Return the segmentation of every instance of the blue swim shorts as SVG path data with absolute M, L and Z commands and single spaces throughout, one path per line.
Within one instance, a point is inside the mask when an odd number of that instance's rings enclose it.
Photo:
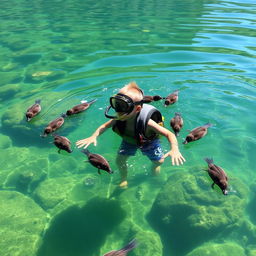
M 152 161 L 159 161 L 163 156 L 163 154 L 161 146 L 159 139 L 156 139 L 152 141 L 143 145 L 144 146 L 140 147 L 137 145 L 131 144 L 123 140 L 121 143 L 120 148 L 119 146 L 118 154 L 123 155 L 130 156 L 134 156 L 136 153 L 137 149 L 140 149 L 143 155 L 145 155 Z

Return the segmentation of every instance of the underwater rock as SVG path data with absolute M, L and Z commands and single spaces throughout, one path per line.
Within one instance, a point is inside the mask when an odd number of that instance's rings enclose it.
M 233 187 L 238 192 L 230 194 L 224 200 L 220 190 L 212 189 L 205 184 L 204 180 L 210 179 L 203 172 L 197 175 L 188 173 L 176 173 L 170 176 L 169 180 L 159 193 L 155 201 L 149 214 L 149 220 L 154 229 L 159 233 L 164 241 L 165 250 L 169 251 L 175 254 L 183 254 L 191 249 L 199 243 L 207 241 L 228 230 L 237 228 L 242 218 L 244 218 L 244 210 L 246 202 L 244 199 L 248 194 L 248 190 L 245 185 L 238 181 L 234 182 Z M 186 246 L 180 247 L 181 242 L 186 240 Z
M 33 194 L 33 196 L 35 200 L 42 208 L 46 210 L 54 208 L 56 205 L 68 198 L 69 194 L 73 188 L 76 184 L 77 180 L 70 176 L 70 177 L 55 178 L 51 178 L 46 180 L 39 185 L 36 189 Z
M 47 82 L 48 81 L 52 81 L 60 79 L 66 76 L 66 72 L 62 70 L 56 70 L 54 71 L 46 77 Z
M 20 192 L 23 193 L 31 193 L 39 184 L 41 182 L 46 178 L 48 171 L 48 163 L 47 159 L 41 158 L 32 159 L 33 160 L 28 160 L 28 159 L 19 166 L 15 168 L 9 173 L 8 177 L 5 182 L 5 187 L 11 189 L 9 188 L 15 189 Z
M 123 246 L 124 242 L 130 239 L 134 238 L 138 242 L 138 246 L 133 250 L 132 255 L 137 256 L 163 256 L 162 243 L 160 237 L 157 233 L 153 231 L 148 226 L 145 230 L 144 227 L 138 225 L 132 220 L 127 215 L 125 219 L 112 233 L 108 234 L 108 235 L 104 245 L 101 247 L 99 255 L 102 255 L 108 251 L 114 250 Z
M 23 77 L 22 77 L 20 72 L 0 72 L 0 78 L 1 76 L 0 83 L 1 87 L 3 85 L 10 84 L 14 84 L 18 83 L 22 81 Z
M 6 72 L 11 71 L 18 67 L 19 66 L 18 63 L 9 62 L 9 63 L 5 65 L 0 67 L 0 71 Z
M 81 205 L 73 205 L 61 212 L 53 218 L 49 226 L 44 235 L 43 242 L 39 248 L 37 256 L 50 256 L 63 255 L 67 256 L 82 255 L 86 255 L 90 256 L 95 255 L 100 255 L 99 250 L 106 239 L 109 233 L 116 229 L 125 218 L 125 213 L 121 207 L 118 200 L 112 200 L 104 198 L 94 197 L 85 204 Z
M 4 40 L 4 45 L 8 47 L 9 48 L 14 51 L 18 51 L 23 50 L 29 47 L 32 43 L 31 41 L 25 40 L 19 40 L 16 38 L 8 37 L 8 40 Z
M 4 101 L 8 100 L 14 97 L 15 97 L 16 94 L 21 91 L 20 85 L 18 84 L 7 84 L 5 85 L 0 87 L 0 98 L 1 102 Z
M 53 61 L 63 61 L 67 58 L 66 54 L 62 53 L 56 53 L 52 55 L 51 58 Z
M 23 164 L 29 156 L 30 152 L 31 151 L 27 148 L 8 147 L 8 148 L 0 149 L 0 156 L 1 154 L 0 163 L 1 168 L 0 175 L 0 188 L 5 189 L 14 189 L 15 185 L 13 188 L 6 188 L 6 184 L 9 177 L 12 173 L 16 171 L 16 167 L 22 166 Z M 12 160 L 15 159 L 15 161 Z
M 26 65 L 38 62 L 39 60 L 40 58 L 41 60 L 42 55 L 38 53 L 32 53 L 20 52 L 16 53 L 18 54 L 13 54 L 13 61 L 16 62 L 23 64 L 21 65 Z
M 1 232 L 0 247 L 0 255 L 3 256 L 17 255 L 28 256 L 35 256 L 37 252 L 38 246 L 41 241 L 41 235 L 45 228 L 47 221 L 48 221 L 46 212 L 45 212 L 31 199 L 17 192 L 11 191 L 0 191 L 0 228 Z
M 2 134 L 0 134 L 0 149 L 5 149 L 11 146 L 12 145 L 12 141 L 11 141 L 10 137 Z
M 161 240 L 159 236 L 156 232 L 150 231 L 139 231 L 135 236 L 135 237 L 138 242 L 138 246 L 134 252 L 134 256 L 153 256 L 151 255 L 158 256 L 162 256 L 163 254 L 163 246 Z
M 231 256 L 229 255 L 236 256 L 246 256 L 244 248 L 235 243 L 230 242 L 226 242 L 226 243 L 219 244 L 215 243 L 209 243 L 203 244 L 203 245 L 198 247 L 191 252 L 185 255 L 188 256 L 202 256 L 200 255 L 214 256 L 218 255 L 219 256 Z
M 61 177 L 70 176 L 71 174 L 75 174 L 78 172 L 77 168 L 78 162 L 75 158 L 70 155 L 69 156 L 65 158 L 60 158 L 62 159 L 58 160 L 51 165 L 49 171 L 49 176 L 50 178 Z M 67 152 L 63 152 L 63 155 L 64 154 L 68 154 Z M 57 149 L 55 148 L 54 149 L 57 153 Z M 60 153 L 61 155 L 62 153 L 62 152 Z

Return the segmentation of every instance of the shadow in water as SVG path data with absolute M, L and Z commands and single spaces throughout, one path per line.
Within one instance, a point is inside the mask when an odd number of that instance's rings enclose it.
M 186 205 L 178 205 L 169 210 L 167 207 L 167 211 L 163 209 L 158 207 L 154 204 L 152 208 L 147 217 L 147 219 L 154 230 L 160 235 L 164 248 L 164 255 L 168 255 L 183 256 L 203 242 L 213 238 L 218 233 L 217 230 L 211 230 L 214 232 L 208 232 L 200 228 L 192 227 L 189 221 L 190 216 L 195 213 L 193 209 Z
M 46 232 L 41 247 L 38 252 L 37 256 L 90 256 L 99 256 L 99 249 L 104 243 L 106 237 L 125 217 L 125 212 L 119 205 L 118 201 L 101 198 L 92 198 L 86 205 L 81 208 L 77 206 L 73 206 L 64 211 L 54 218 L 49 228 Z

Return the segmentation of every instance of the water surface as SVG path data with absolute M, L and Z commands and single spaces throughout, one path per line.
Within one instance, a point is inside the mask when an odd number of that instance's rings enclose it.
M 50 1 L 2 0 L 0 12 L 1 29 L 0 36 L 0 103 L 1 109 L 0 164 L 1 212 L 0 232 L 6 236 L 0 243 L 0 255 L 71 256 L 98 256 L 123 246 L 135 236 L 140 245 L 129 255 L 162 256 L 229 255 L 256 255 L 256 220 L 255 213 L 256 189 L 254 160 L 256 155 L 255 124 L 255 68 L 256 4 L 252 1 L 225 0 L 207 1 L 202 0 L 168 1 L 96 1 L 56 0 Z M 161 101 L 152 104 L 163 113 L 166 128 L 171 129 L 169 123 L 175 112 L 180 112 L 184 119 L 184 127 L 178 139 L 180 150 L 187 161 L 182 167 L 171 166 L 170 159 L 166 159 L 159 177 L 150 177 L 150 163 L 140 152 L 129 160 L 129 188 L 123 192 L 117 189 L 119 178 L 115 158 L 121 139 L 109 131 L 100 137 L 96 149 L 92 144 L 89 149 L 106 157 L 115 171 L 112 176 L 105 173 L 98 175 L 96 169 L 84 162 L 86 158 L 74 145 L 77 140 L 90 136 L 98 126 L 105 122 L 104 111 L 111 95 L 129 81 L 136 81 L 148 96 L 156 94 L 165 96 L 175 90 L 179 90 L 179 101 L 166 109 Z M 58 132 L 72 141 L 74 150 L 72 154 L 62 152 L 58 154 L 50 136 L 44 140 L 40 136 L 46 124 L 74 105 L 93 99 L 98 99 L 85 113 L 66 119 L 65 124 Z M 211 189 L 211 181 L 206 172 L 205 156 L 211 158 L 228 173 L 231 193 L 225 198 L 218 188 Z M 188 131 L 207 122 L 214 124 L 203 139 L 187 145 L 181 144 Z M 37 98 L 42 100 L 42 111 L 30 124 L 25 121 L 24 112 Z M 166 138 L 161 138 L 164 151 L 170 150 Z

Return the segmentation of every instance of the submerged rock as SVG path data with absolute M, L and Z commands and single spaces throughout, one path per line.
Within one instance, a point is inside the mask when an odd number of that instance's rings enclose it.
M 247 255 L 245 252 L 244 248 L 235 243 L 229 242 L 220 244 L 214 243 L 208 243 L 201 245 L 203 246 L 198 247 L 191 252 L 185 255 L 188 256 L 203 256 L 201 255 L 207 256 L 217 256 L 215 255 L 222 256 L 245 256 Z
M 33 200 L 17 192 L 12 191 L 0 191 L 0 228 L 1 232 L 0 247 L 0 255 L 3 256 L 17 255 L 18 256 L 36 256 L 38 247 L 41 241 L 41 235 L 45 227 L 48 220 L 47 215 Z
M 0 149 L 5 149 L 11 146 L 12 145 L 12 141 L 11 141 L 10 137 L 2 134 L 0 134 Z
M 219 235 L 224 234 L 230 230 L 235 229 L 244 217 L 244 210 L 246 202 L 243 198 L 247 196 L 248 190 L 242 183 L 232 184 L 237 192 L 224 197 L 219 190 L 212 190 L 210 186 L 210 181 L 203 171 L 200 174 L 178 173 L 171 175 L 169 180 L 158 195 L 153 205 L 149 215 L 149 219 L 151 224 L 157 232 L 159 232 L 164 242 L 165 250 L 178 255 L 182 255 L 198 244 L 214 238 Z M 184 243 L 184 246 L 179 246 Z
M 72 177 L 65 177 L 61 178 L 54 178 L 48 179 L 41 183 L 35 191 L 33 195 L 33 196 L 38 203 L 42 208 L 46 210 L 54 208 L 55 206 L 63 201 L 68 198 L 71 191 L 76 184 L 76 180 Z
M 11 99 L 14 97 L 15 97 L 16 94 L 21 91 L 21 86 L 18 84 L 7 84 L 5 85 L 0 87 L 0 98 L 1 102 L 4 101 Z

